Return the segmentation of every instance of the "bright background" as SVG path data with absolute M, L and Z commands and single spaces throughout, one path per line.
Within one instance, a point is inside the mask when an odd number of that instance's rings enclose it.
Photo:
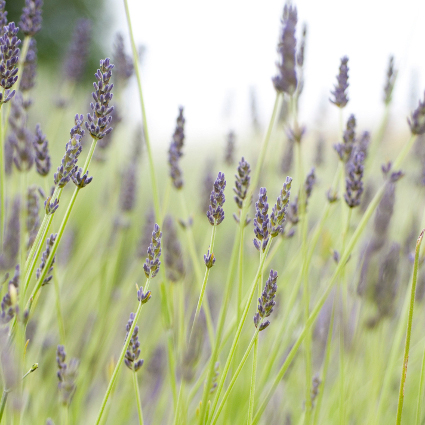
M 280 0 L 257 1 L 249 0 L 216 0 L 212 2 L 188 0 L 172 1 L 152 1 L 130 0 L 136 42 L 147 47 L 143 68 L 143 79 L 150 132 L 153 137 L 162 142 L 169 138 L 173 131 L 178 105 L 185 105 L 187 122 L 186 133 L 189 141 L 194 138 L 217 138 L 221 141 L 231 127 L 240 135 L 250 130 L 250 87 L 254 87 L 257 96 L 261 123 L 265 125 L 272 109 L 274 94 L 271 78 L 275 74 L 276 48 L 284 2 Z M 373 130 L 373 124 L 382 114 L 382 93 L 389 56 L 394 55 L 400 72 L 394 95 L 392 123 L 407 131 L 406 116 L 422 94 L 423 72 L 425 65 L 421 20 L 425 13 L 425 2 L 408 0 L 401 5 L 395 1 L 379 1 L 303 0 L 295 3 L 298 9 L 298 35 L 304 22 L 308 23 L 308 34 L 305 65 L 305 87 L 301 103 L 301 119 L 309 129 L 337 124 L 338 112 L 327 100 L 335 82 L 340 58 L 344 55 L 349 55 L 350 81 L 348 112 L 356 115 L 360 128 Z M 125 18 L 122 2 L 111 1 L 118 29 L 125 30 Z M 136 90 L 134 81 L 128 90 Z M 138 116 L 136 102 L 133 113 Z M 323 104 L 327 112 L 323 116 Z

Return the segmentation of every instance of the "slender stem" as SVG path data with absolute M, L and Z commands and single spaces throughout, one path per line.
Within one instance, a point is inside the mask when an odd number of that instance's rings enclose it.
M 143 425 L 143 417 L 141 403 L 140 399 L 139 388 L 138 383 L 136 370 L 135 372 L 133 368 L 133 381 L 135 393 L 136 400 L 138 413 L 139 423 L 141 425 Z
M 418 390 L 417 410 L 416 415 L 416 425 L 421 425 L 422 409 L 422 403 L 424 394 L 425 372 L 425 349 L 424 351 L 421 372 L 420 382 Z
M 205 278 L 202 277 L 202 273 L 198 256 L 196 249 L 195 241 L 192 230 L 192 227 L 188 225 L 185 228 L 185 233 L 187 240 L 188 247 L 195 273 L 195 277 L 197 282 L 204 282 Z M 205 315 L 211 346 L 214 341 L 214 331 L 212 319 L 211 314 L 208 302 L 204 306 Z M 182 212 L 186 220 L 188 215 L 186 203 L 183 191 L 179 190 L 180 199 L 182 208 Z M 201 287 L 201 293 L 202 291 L 202 285 Z M 206 274 L 208 271 L 207 267 Z
M 254 343 L 254 349 L 252 366 L 251 379 L 250 394 L 249 401 L 248 416 L 247 425 L 248 425 L 252 422 L 254 410 L 255 395 L 256 377 L 257 373 L 258 355 L 258 336 Z M 260 272 L 260 281 L 258 285 L 258 297 L 262 296 L 261 295 L 261 285 L 263 272 L 263 268 Z M 261 262 L 261 257 L 263 254 L 260 250 L 260 264 Z
M 199 418 L 199 423 L 202 424 L 206 414 L 206 409 L 212 381 L 215 371 L 215 364 L 218 358 L 218 355 L 222 340 L 227 311 L 230 300 L 232 285 L 236 270 L 238 249 L 239 243 L 240 233 L 243 229 L 239 226 L 235 235 L 233 247 L 225 287 L 225 294 L 220 311 L 217 328 L 215 342 L 213 346 L 212 353 L 208 365 L 208 374 L 205 381 Z M 191 394 L 189 394 L 189 401 L 191 398 Z
M 8 389 L 4 388 L 3 391 L 1 400 L 0 405 L 0 423 L 1 423 L 3 416 L 6 404 L 9 391 Z
M 405 385 L 406 380 L 410 345 L 413 317 L 415 298 L 416 289 L 417 277 L 419 262 L 420 245 L 421 245 L 425 230 L 424 228 L 420 234 L 416 244 L 415 257 L 411 290 L 410 303 L 407 327 L 405 347 L 404 357 L 401 376 L 396 422 L 397 425 L 401 425 L 402 412 L 403 408 Z
M 141 107 L 143 126 L 150 167 L 150 173 L 152 188 L 155 213 L 158 222 L 160 221 L 161 215 L 158 190 L 151 147 L 148 129 L 146 113 L 142 88 L 141 76 L 139 64 L 139 59 L 137 49 L 134 38 L 131 21 L 131 18 L 127 0 L 124 0 L 124 4 L 129 31 L 132 49 L 133 58 L 133 62 L 137 79 Z
M 221 412 L 238 377 L 242 369 L 245 364 L 247 359 L 254 344 L 258 339 L 259 328 L 257 328 L 252 338 L 238 367 L 235 372 L 229 385 L 225 393 L 224 394 L 219 406 L 218 407 L 216 412 L 209 425 L 215 425 Z
M 190 342 L 194 327 L 196 322 L 202 305 L 206 287 L 209 275 L 210 269 L 207 265 L 206 268 L 205 273 L 198 302 L 193 321 L 190 334 L 189 341 Z M 216 233 L 217 226 L 215 223 L 213 226 L 211 238 L 210 248 L 210 252 L 211 256 L 214 256 L 213 252 Z
M 61 224 L 54 244 L 52 248 L 50 253 L 49 258 L 54 258 L 55 254 L 64 232 L 66 226 L 70 216 L 72 209 L 78 195 L 80 188 L 76 187 L 70 201 Z M 35 298 L 50 268 L 45 266 L 30 297 L 27 303 L 26 307 L 30 309 L 30 303 L 31 299 Z M 97 143 L 97 139 L 93 138 L 92 144 L 85 162 L 83 170 L 83 174 L 87 171 Z
M 248 313 L 255 291 L 257 288 L 257 282 L 261 275 L 261 271 L 264 265 L 264 261 L 270 249 L 271 243 L 274 238 L 270 238 L 267 245 L 264 253 L 261 259 L 257 272 L 253 281 L 245 307 L 241 318 L 238 324 L 238 327 L 229 353 L 217 388 L 215 397 L 214 404 L 211 411 L 213 415 L 214 414 L 218 401 L 220 395 L 228 372 L 230 367 L 231 362 L 236 351 L 236 349 L 242 330 L 244 324 L 247 317 Z
M 99 425 L 105 408 L 113 387 L 118 376 L 121 367 L 132 336 L 138 320 L 141 313 L 143 304 L 139 302 L 137 311 L 136 311 L 132 325 L 128 333 L 128 335 L 123 347 L 109 383 L 99 412 L 95 424 Z M 148 278 L 145 285 L 144 290 L 147 291 L 149 287 L 150 278 Z

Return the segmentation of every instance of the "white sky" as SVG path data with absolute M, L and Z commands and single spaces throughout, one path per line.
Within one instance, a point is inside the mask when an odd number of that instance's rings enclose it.
M 270 79 L 275 74 L 276 46 L 284 2 L 280 0 L 216 0 L 207 2 L 199 0 L 159 1 L 129 0 L 136 41 L 147 46 L 142 76 L 151 137 L 161 140 L 169 139 L 174 128 L 178 105 L 185 106 L 187 138 L 222 138 L 231 127 L 239 134 L 245 132 L 250 124 L 249 88 L 254 85 L 258 95 L 261 123 L 266 124 L 274 101 L 274 90 Z M 402 4 L 394 0 L 343 0 L 302 0 L 294 3 L 298 9 L 298 33 L 303 22 L 308 23 L 308 35 L 306 52 L 305 87 L 301 104 L 301 120 L 310 128 L 315 127 L 320 103 L 327 99 L 335 81 L 340 59 L 343 55 L 349 55 L 350 81 L 348 112 L 355 114 L 362 128 L 373 129 L 373 124 L 382 114 L 382 90 L 389 56 L 394 53 L 400 72 L 394 96 L 393 118 L 403 126 L 410 107 L 413 75 L 416 80 L 416 103 L 423 92 L 425 61 L 422 21 L 425 14 L 425 1 L 405 0 Z M 121 32 L 126 33 L 125 17 L 121 1 L 116 3 L 117 23 Z M 331 125 L 335 124 L 338 116 L 335 108 L 329 105 L 326 120 Z M 135 81 L 130 88 L 136 100 Z M 230 104 L 230 113 L 226 113 L 225 103 Z

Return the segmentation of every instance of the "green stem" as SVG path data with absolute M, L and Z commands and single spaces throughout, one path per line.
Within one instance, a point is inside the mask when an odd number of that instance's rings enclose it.
M 259 328 L 257 328 L 239 365 L 235 372 L 229 385 L 225 393 L 224 394 L 220 404 L 218 407 L 216 412 L 210 424 L 215 425 L 222 410 L 227 400 L 242 369 L 245 364 L 247 359 L 254 344 L 258 339 Z
M 143 417 L 141 403 L 140 399 L 139 388 L 138 384 L 137 375 L 136 371 L 133 370 L 133 381 L 135 393 L 136 400 L 138 413 L 139 423 L 141 425 L 143 425 Z
M 212 381 L 215 371 L 215 363 L 217 362 L 219 350 L 221 345 L 227 311 L 230 300 L 233 281 L 237 263 L 237 257 L 240 234 L 243 229 L 240 225 L 237 229 L 236 235 L 233 246 L 225 287 L 225 295 L 221 307 L 218 322 L 215 340 L 213 347 L 211 356 L 208 365 L 208 374 L 205 381 L 199 418 L 199 423 L 202 424 L 206 414 L 206 409 Z M 189 401 L 191 399 L 192 392 L 189 396 Z
M 402 412 L 403 408 L 405 385 L 406 380 L 410 345 L 413 317 L 415 298 L 416 289 L 417 277 L 419 262 L 420 245 L 421 245 L 425 230 L 424 228 L 419 236 L 416 244 L 415 257 L 411 290 L 410 303 L 407 327 L 405 347 L 404 357 L 401 376 L 396 422 L 397 425 L 401 425 Z
M 190 342 L 194 327 L 196 322 L 202 305 L 208 279 L 209 275 L 210 269 L 207 265 L 206 268 L 205 273 L 198 302 L 193 321 L 190 334 L 189 341 Z M 213 256 L 213 252 L 216 233 L 217 226 L 215 223 L 213 226 L 211 238 L 210 249 L 210 255 Z
M 0 404 L 0 423 L 1 423 L 3 416 L 6 404 L 9 391 L 5 388 L 4 387 Z
M 218 403 L 218 400 L 225 382 L 230 366 L 231 362 L 236 351 L 236 349 L 242 330 L 244 324 L 247 317 L 248 313 L 255 291 L 257 288 L 257 283 L 260 278 L 262 269 L 263 269 L 265 259 L 270 249 L 271 243 L 274 238 L 270 238 L 267 245 L 264 253 L 262 256 L 257 272 L 253 281 L 245 307 L 241 318 L 238 324 L 238 327 L 229 353 L 217 388 L 213 408 L 212 406 L 211 414 L 214 414 L 216 408 Z
M 124 4 L 129 31 L 131 42 L 133 58 L 133 62 L 135 69 L 135 73 L 137 78 L 139 95 L 142 114 L 143 127 L 148 155 L 150 168 L 150 173 L 152 188 L 155 213 L 158 222 L 160 222 L 161 214 L 159 199 L 158 189 L 155 172 L 151 146 L 148 129 L 146 113 L 142 88 L 141 75 L 139 65 L 139 59 L 137 49 L 134 38 L 131 21 L 130 13 L 127 0 L 124 0 Z
M 135 328 L 138 320 L 141 313 L 143 304 L 139 302 L 138 308 L 135 314 L 133 322 L 128 334 L 127 338 L 122 349 L 117 363 L 109 383 L 99 412 L 95 424 L 99 425 L 105 408 L 113 387 L 118 376 L 118 374 L 123 363 L 125 355 L 129 345 Z M 148 291 L 150 280 L 150 278 L 148 278 L 145 285 L 144 290 L 146 292 Z
M 61 224 L 54 244 L 52 248 L 50 253 L 49 258 L 54 258 L 54 257 L 68 221 L 74 204 L 78 195 L 80 188 L 76 187 L 70 201 Z M 45 266 L 30 297 L 27 303 L 26 308 L 30 308 L 30 303 L 31 299 L 34 299 L 42 285 L 42 281 L 43 282 L 50 268 Z M 93 138 L 92 144 L 85 162 L 83 170 L 83 174 L 87 171 L 95 149 L 97 143 L 97 139 Z

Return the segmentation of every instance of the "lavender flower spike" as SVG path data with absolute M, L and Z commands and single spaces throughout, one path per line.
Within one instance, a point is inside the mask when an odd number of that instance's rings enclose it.
M 8 21 L 7 17 L 8 13 L 5 9 L 6 4 L 5 0 L 0 0 L 0 34 L 4 33 L 3 32 L 3 28 L 7 25 Z
M 110 63 L 110 59 L 100 60 L 100 67 L 95 74 L 97 82 L 93 83 L 95 90 L 92 95 L 95 102 L 90 104 L 93 114 L 87 114 L 88 121 L 84 122 L 86 127 L 94 139 L 101 139 L 112 131 L 110 124 L 112 120 L 111 114 L 114 108 L 108 105 L 112 99 L 113 95 L 111 92 L 113 86 L 110 82 L 114 65 Z
M 233 190 L 235 194 L 234 199 L 238 207 L 238 215 L 232 214 L 236 222 L 239 223 L 244 200 L 245 200 L 247 195 L 250 182 L 250 171 L 251 173 L 250 164 L 245 160 L 243 156 L 237 169 L 235 184 Z M 245 219 L 245 225 L 249 225 L 251 219 L 247 217 Z
M 352 160 L 347 164 L 347 168 L 348 174 L 346 180 L 346 193 L 344 194 L 344 198 L 347 204 L 350 208 L 354 208 L 360 204 L 360 198 L 363 191 L 363 181 L 362 183 L 364 166 L 363 165 L 365 156 L 363 152 L 354 152 Z
M 70 132 L 71 138 L 66 145 L 66 151 L 61 163 L 54 175 L 54 184 L 61 188 L 65 186 L 70 180 L 72 175 L 76 172 L 78 168 L 76 164 L 79 156 L 82 150 L 82 147 L 80 141 L 84 134 L 84 130 L 82 128 L 83 119 L 83 115 L 76 114 L 75 119 L 75 125 Z
M 263 330 L 269 326 L 270 322 L 269 320 L 263 321 L 261 320 L 270 316 L 273 311 L 273 308 L 276 304 L 274 300 L 277 289 L 276 281 L 278 276 L 276 271 L 271 270 L 270 274 L 260 298 L 258 300 L 258 305 L 257 312 L 254 316 L 254 324 L 257 329 L 259 326 L 259 331 Z
M 57 234 L 51 234 L 46 241 L 46 250 L 43 252 L 40 265 L 36 272 L 36 278 L 39 279 L 43 270 L 46 266 L 50 268 L 49 269 L 43 282 L 42 281 L 42 286 L 46 285 L 52 280 L 53 276 L 52 277 L 53 265 L 54 265 L 56 256 L 53 257 L 53 259 L 49 260 L 50 253 L 56 240 Z
M 210 195 L 210 202 L 209 209 L 206 214 L 209 221 L 211 225 L 219 225 L 223 221 L 225 216 L 224 212 L 223 207 L 225 200 L 224 190 L 226 186 L 226 182 L 224 173 L 219 172 L 217 178 L 214 183 L 212 191 Z
M 286 219 L 286 213 L 288 206 L 290 194 L 292 179 L 291 177 L 287 177 L 279 196 L 272 210 L 270 217 L 270 233 L 271 237 L 275 237 L 283 231 L 284 223 Z
M 134 73 L 134 66 L 133 62 L 132 57 L 125 52 L 124 39 L 123 35 L 121 33 L 117 33 L 115 37 L 113 59 L 116 65 L 115 78 L 119 88 L 124 87 L 127 82 L 132 76 Z
M 61 401 L 64 406 L 69 406 L 71 402 L 76 389 L 76 383 L 78 368 L 79 361 L 73 357 L 70 361 L 68 365 L 65 363 L 66 357 L 66 353 L 63 345 L 59 345 L 57 348 L 57 354 L 56 359 L 58 367 L 57 375 L 59 380 L 58 388 L 61 394 Z
M 397 69 L 394 69 L 394 56 L 391 56 L 389 60 L 386 83 L 384 87 L 384 101 L 385 105 L 389 105 L 390 104 L 392 99 L 392 95 L 398 72 Z
M 89 49 L 91 38 L 91 21 L 88 19 L 79 19 L 76 24 L 72 38 L 66 57 L 64 65 L 64 72 L 67 79 L 75 83 L 79 81 L 83 75 L 89 54 Z
M 3 27 L 3 32 L 0 38 L 0 85 L 5 89 L 5 93 L 0 95 L 0 105 L 9 101 L 13 98 L 15 91 L 10 90 L 16 82 L 18 78 L 18 70 L 17 65 L 18 65 L 20 49 L 19 48 L 21 41 L 17 36 L 20 27 L 16 27 L 14 22 L 11 23 Z
M 145 274 L 148 279 L 156 276 L 159 270 L 159 267 L 161 263 L 159 260 L 161 255 L 161 241 L 162 233 L 158 224 L 154 224 L 154 229 L 152 233 L 152 237 L 151 242 L 147 250 L 148 257 L 146 259 L 144 266 L 143 266 Z
M 48 149 L 48 142 L 45 135 L 42 133 L 41 128 L 38 123 L 36 126 L 36 132 L 33 144 L 35 152 L 35 161 L 37 173 L 43 176 L 47 176 L 50 170 L 51 164 L 50 157 Z
M 21 17 L 19 24 L 23 33 L 27 36 L 33 37 L 36 33 L 40 31 L 41 27 L 42 19 L 41 14 L 42 12 L 43 0 L 25 0 L 25 6 L 23 9 Z
M 269 221 L 268 210 L 269 206 L 267 202 L 267 192 L 266 188 L 262 187 L 259 193 L 259 198 L 255 205 L 256 207 L 256 212 L 254 220 L 254 229 L 255 235 L 257 239 L 253 240 L 255 246 L 257 250 L 263 249 L 261 250 L 264 252 L 268 242 L 269 238 Z
M 170 176 L 172 180 L 173 184 L 176 189 L 181 189 L 183 186 L 182 172 L 179 166 L 179 161 L 183 154 L 182 149 L 184 145 L 185 134 L 184 133 L 185 119 L 183 115 L 183 107 L 179 106 L 179 114 L 177 118 L 175 131 L 173 135 L 172 141 L 170 145 L 169 152 L 169 157 L 168 161 L 170 166 Z
M 293 95 L 297 87 L 296 62 L 296 40 L 295 35 L 297 20 L 297 8 L 291 5 L 285 5 L 284 8 L 282 20 L 282 28 L 277 50 L 281 60 L 277 63 L 278 73 L 272 80 L 275 88 L 277 92 L 284 92 L 289 95 Z
M 420 135 L 425 134 L 425 92 L 424 94 L 424 100 L 421 102 L 420 100 L 418 107 L 412 112 L 410 120 L 408 117 L 408 123 L 410 127 L 411 133 L 415 135 Z
M 124 361 L 126 366 L 131 370 L 133 370 L 136 372 L 143 366 L 144 360 L 139 358 L 141 352 L 140 348 L 140 344 L 138 336 L 139 327 L 136 325 L 132 334 L 129 346 L 126 352 Z M 127 323 L 126 328 L 127 334 L 126 332 L 125 342 L 129 336 L 129 332 L 133 324 L 134 319 L 135 315 L 134 313 L 130 313 L 130 318 Z
M 349 100 L 346 91 L 349 85 L 348 82 L 348 73 L 349 69 L 347 64 L 349 59 L 345 55 L 341 60 L 341 64 L 339 69 L 339 73 L 337 77 L 337 83 L 334 87 L 334 91 L 330 93 L 334 96 L 329 100 L 340 108 L 344 108 L 347 104 Z

